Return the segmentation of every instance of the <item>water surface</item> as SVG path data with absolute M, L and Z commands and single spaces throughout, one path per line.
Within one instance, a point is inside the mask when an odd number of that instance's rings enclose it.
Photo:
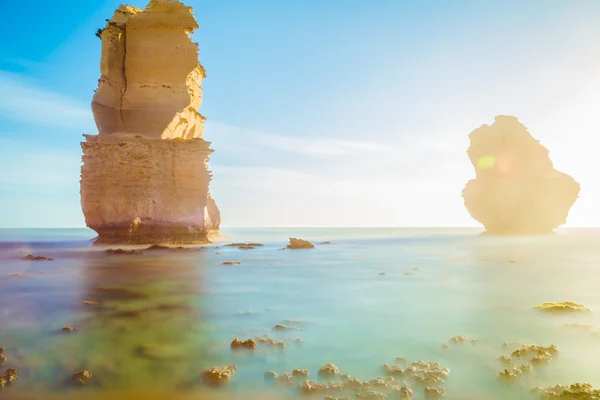
M 567 328 L 563 324 L 590 324 L 600 331 L 600 273 L 600 229 L 561 230 L 556 236 L 520 238 L 480 236 L 478 229 L 359 229 L 226 229 L 215 242 L 196 252 L 147 252 L 142 255 L 121 256 L 104 254 L 105 248 L 91 245 L 91 230 L 0 230 L 0 346 L 5 348 L 9 366 L 20 369 L 17 383 L 0 393 L 15 398 L 83 398 L 112 399 L 120 393 L 123 398 L 198 398 L 299 397 L 296 387 L 277 387 L 263 379 L 264 371 L 289 372 L 296 368 L 309 369 L 313 380 L 321 364 L 334 363 L 344 372 L 365 381 L 383 375 L 381 364 L 392 364 L 397 355 L 415 360 L 438 361 L 451 371 L 445 387 L 448 399 L 528 399 L 532 387 L 587 381 L 600 388 L 600 337 L 587 330 Z M 539 368 L 523 382 L 509 386 L 495 379 L 503 367 L 496 358 L 511 351 L 501 348 L 504 342 L 558 346 L 560 354 L 550 366 Z M 230 385 L 220 390 L 206 388 L 198 377 L 204 368 L 236 364 L 239 370 Z M 573 300 L 592 308 L 592 313 L 575 315 L 545 315 L 530 308 L 539 302 Z M 234 336 L 243 339 L 263 334 L 288 343 L 284 350 L 261 346 L 254 352 L 232 352 L 229 345 Z M 311 250 L 280 250 L 291 236 L 332 245 L 318 244 Z M 84 369 L 94 373 L 90 387 L 74 388 L 68 382 L 73 373 Z M 456 334 L 479 339 L 477 346 L 467 343 L 444 349 L 441 344 Z M 255 241 L 266 245 L 248 251 L 222 245 L 235 241 Z M 19 258 L 29 254 L 53 257 L 55 261 L 24 261 Z M 300 328 L 277 333 L 270 328 L 280 322 Z M 75 326 L 76 332 L 62 333 L 62 326 Z M 240 261 L 241 265 L 221 265 L 225 261 Z M 422 389 L 414 389 L 419 398 L 423 398 Z

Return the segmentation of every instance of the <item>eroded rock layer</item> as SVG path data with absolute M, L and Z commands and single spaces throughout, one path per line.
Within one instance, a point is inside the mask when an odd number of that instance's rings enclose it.
M 210 152 L 209 143 L 202 139 L 205 118 L 197 111 L 202 101 L 201 83 L 205 73 L 198 60 L 198 45 L 188 37 L 198 26 L 191 9 L 177 0 L 152 0 L 144 10 L 122 4 L 103 30 L 96 33 L 102 40 L 101 77 L 91 105 L 99 132 L 97 136 L 85 135 L 81 184 L 82 206 L 87 226 L 99 233 L 99 243 L 202 243 L 207 241 L 208 230 L 220 228 L 220 215 L 217 205 L 209 194 L 210 172 L 207 167 Z
M 476 172 L 476 179 L 469 181 L 463 191 L 464 204 L 473 218 L 483 224 L 487 232 L 493 234 L 541 234 L 550 233 L 559 226 L 565 223 L 570 209 L 578 197 L 580 186 L 572 177 L 554 169 L 546 148 L 530 135 L 525 126 L 520 123 L 516 117 L 506 116 L 497 116 L 493 125 L 483 125 L 471 133 L 468 154 Z

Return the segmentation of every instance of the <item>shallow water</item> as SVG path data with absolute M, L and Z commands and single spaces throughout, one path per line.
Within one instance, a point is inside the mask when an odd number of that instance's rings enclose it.
M 91 398 L 97 399 L 171 397 L 181 399 L 299 397 L 298 388 L 274 386 L 263 378 L 264 371 L 289 372 L 296 368 L 309 369 L 313 380 L 321 364 L 334 363 L 344 372 L 365 381 L 383 375 L 381 364 L 393 364 L 397 355 L 412 360 L 438 361 L 451 372 L 445 387 L 448 399 L 529 399 L 531 387 L 588 382 L 600 388 L 600 336 L 585 330 L 563 327 L 567 323 L 590 324 L 600 331 L 600 273 L 600 229 L 561 230 L 554 236 L 529 238 L 483 237 L 477 229 L 360 229 L 227 229 L 214 243 L 197 252 L 147 252 L 143 255 L 109 255 L 89 241 L 94 236 L 89 230 L 0 230 L 0 347 L 4 347 L 9 367 L 19 368 L 18 382 L 0 393 L 11 398 Z M 511 351 L 502 348 L 502 342 L 559 346 L 559 355 L 550 366 L 535 369 L 534 375 L 509 386 L 495 379 L 503 367 L 496 358 Z M 206 388 L 198 377 L 204 368 L 236 364 L 239 370 L 230 385 L 220 390 Z M 261 346 L 254 352 L 231 351 L 229 345 L 234 336 L 244 339 L 266 333 L 278 340 L 291 341 L 284 350 Z M 546 315 L 530 308 L 541 301 L 576 301 L 592 308 L 592 314 Z M 291 236 L 333 243 L 310 250 L 280 250 Z M 91 386 L 76 389 L 67 384 L 72 373 L 85 369 L 94 375 Z M 443 350 L 442 343 L 456 334 L 479 339 L 479 344 L 464 343 Z M 222 245 L 234 241 L 257 241 L 266 245 L 247 251 Z M 289 319 L 299 330 L 276 332 L 270 328 Z M 19 258 L 30 253 L 56 258 L 52 261 L 24 261 Z M 65 324 L 77 328 L 72 334 L 60 332 Z M 239 261 L 242 265 L 221 265 L 225 261 Z M 423 398 L 422 389 L 414 389 L 419 398 Z M 83 301 L 96 301 L 98 305 L 85 305 Z

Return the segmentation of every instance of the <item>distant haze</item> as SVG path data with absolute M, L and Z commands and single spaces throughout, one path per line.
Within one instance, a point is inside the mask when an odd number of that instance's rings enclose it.
M 462 204 L 461 189 L 475 174 L 467 156 L 468 133 L 483 124 L 491 124 L 497 114 L 515 115 L 549 151 L 555 167 L 581 182 L 581 196 L 571 210 L 567 226 L 600 226 L 600 174 L 596 163 L 600 149 L 600 2 L 596 0 L 492 0 L 488 1 L 316 0 L 189 0 L 183 2 L 194 7 L 200 28 L 194 36 L 200 46 L 200 60 L 207 70 L 201 113 L 208 118 L 204 138 L 212 143 L 213 195 L 220 207 L 224 226 L 377 226 L 477 226 Z M 63 1 L 56 3 L 34 0 L 25 7 L 13 0 L 2 7 L 10 22 L 0 25 L 3 41 L 0 53 L 0 227 L 84 227 L 79 198 L 80 134 L 97 133 L 89 105 L 99 77 L 100 41 L 94 34 L 119 5 L 120 1 Z M 129 4 L 144 8 L 147 1 L 134 0 Z

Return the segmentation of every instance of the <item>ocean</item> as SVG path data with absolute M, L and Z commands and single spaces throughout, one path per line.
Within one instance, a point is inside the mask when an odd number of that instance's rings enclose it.
M 290 373 L 295 369 L 309 369 L 311 379 L 318 380 L 317 371 L 326 363 L 334 363 L 341 372 L 364 381 L 385 375 L 382 364 L 395 364 L 396 357 L 437 362 L 451 371 L 443 386 L 447 399 L 532 399 L 532 387 L 587 382 L 600 388 L 600 262 L 600 229 L 560 229 L 556 235 L 539 237 L 484 237 L 479 229 L 465 228 L 332 229 L 282 228 L 278 229 L 225 229 L 218 238 L 198 251 L 147 251 L 139 255 L 112 255 L 92 244 L 93 232 L 83 229 L 0 229 L 0 345 L 8 359 L 5 368 L 18 368 L 18 380 L 0 391 L 0 398 L 21 399 L 107 399 L 303 398 L 296 384 L 275 384 L 264 377 L 265 372 Z M 559 352 L 549 365 L 534 367 L 532 374 L 508 385 L 497 377 L 505 367 L 497 359 L 523 345 L 557 346 Z M 238 373 L 222 388 L 206 387 L 200 376 L 204 369 L 236 364 Z M 531 307 L 542 302 L 571 300 L 586 305 L 592 312 L 555 314 L 539 312 Z M 288 344 L 283 348 L 259 343 L 255 350 L 233 351 L 229 345 L 235 337 L 243 340 L 266 334 Z M 314 250 L 282 250 L 291 236 L 315 242 Z M 92 380 L 82 387 L 73 386 L 71 375 L 84 369 L 92 373 Z M 248 250 L 224 245 L 233 242 L 257 242 L 265 245 Z M 444 348 L 443 344 L 456 335 L 466 335 L 467 341 Z M 22 261 L 27 254 L 55 258 L 51 261 Z M 424 399 L 423 388 L 412 386 L 416 399 Z M 74 332 L 62 332 L 64 326 L 74 327 Z M 324 399 L 325 392 L 307 398 Z M 290 329 L 272 330 L 279 323 Z M 222 265 L 229 260 L 240 264 Z

